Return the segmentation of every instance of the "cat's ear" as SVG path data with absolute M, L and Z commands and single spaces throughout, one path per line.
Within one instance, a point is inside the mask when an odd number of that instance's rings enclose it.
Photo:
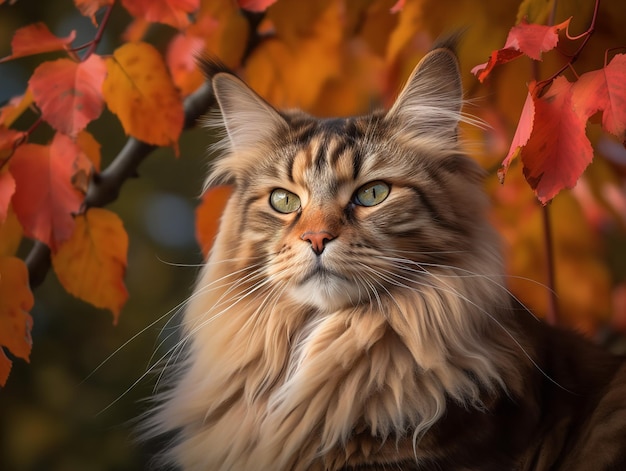
M 403 131 L 414 137 L 425 136 L 438 136 L 456 139 L 456 130 L 461 117 L 462 97 L 462 85 L 458 61 L 453 51 L 445 46 L 430 51 L 416 66 L 394 104 L 387 114 L 385 119 L 394 122 L 394 126 L 399 126 Z
M 275 109 L 252 90 L 242 81 L 234 75 L 227 73 L 218 73 L 212 79 L 213 90 L 221 111 L 223 120 L 232 149 L 237 152 L 243 152 L 257 149 L 262 143 L 267 142 L 282 131 L 287 129 L 287 124 L 285 120 Z

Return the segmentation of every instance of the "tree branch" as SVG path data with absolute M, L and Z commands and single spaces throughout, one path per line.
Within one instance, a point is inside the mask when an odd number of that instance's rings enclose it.
M 100 173 L 93 175 L 83 205 L 83 210 L 93 207 L 102 207 L 116 200 L 124 183 L 129 179 L 137 176 L 137 169 L 140 164 L 156 147 L 131 137 L 108 167 Z M 205 82 L 199 89 L 185 99 L 184 106 L 184 129 L 194 128 L 198 119 L 216 104 L 210 82 Z M 29 279 L 31 290 L 43 283 L 51 265 L 50 252 L 49 247 L 40 242 L 36 242 L 25 259 L 29 274 Z M 261 43 L 265 36 L 258 35 L 258 26 L 265 15 L 242 11 L 249 24 L 249 33 L 248 40 L 242 60 L 243 65 L 254 49 Z
M 84 210 L 93 207 L 102 207 L 117 199 L 122 186 L 129 178 L 137 176 L 137 169 L 140 164 L 157 147 L 130 137 L 111 164 L 99 174 L 94 174 L 90 183 L 83 205 Z M 184 110 L 185 114 L 184 129 L 195 127 L 197 120 L 216 103 L 210 83 L 206 82 L 195 92 L 184 101 Z M 40 285 L 45 279 L 51 264 L 49 247 L 40 242 L 36 242 L 25 260 L 29 273 L 29 282 L 32 289 Z

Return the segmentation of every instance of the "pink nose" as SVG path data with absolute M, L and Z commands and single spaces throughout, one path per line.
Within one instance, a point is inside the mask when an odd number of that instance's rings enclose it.
M 301 235 L 301 239 L 310 243 L 312 249 L 316 255 L 320 255 L 324 250 L 326 243 L 334 239 L 336 237 L 330 233 L 326 231 L 312 232 L 314 231 L 308 231 Z

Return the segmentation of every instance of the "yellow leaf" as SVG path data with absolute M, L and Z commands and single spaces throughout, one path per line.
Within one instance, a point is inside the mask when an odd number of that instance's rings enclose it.
M 71 238 L 59 247 L 58 251 L 52 255 L 52 263 L 56 274 L 63 287 L 71 294 L 97 307 L 109 309 L 113 313 L 115 324 L 123 306 L 127 300 L 128 294 L 123 280 L 127 263 L 128 237 L 121 221 L 115 213 L 101 208 L 90 208 L 87 213 L 76 217 L 76 227 Z
M 184 115 L 182 100 L 172 81 L 161 55 L 152 45 L 142 42 L 126 43 L 115 51 L 112 58 L 107 59 L 107 68 L 108 74 L 103 85 L 104 98 L 110 110 L 118 116 L 126 133 L 146 143 L 161 146 L 173 146 L 178 156 L 178 140 L 183 127 Z
M 22 239 L 23 231 L 21 226 L 11 206 L 9 208 L 6 219 L 0 226 L 0 257 L 5 256 L 11 256 L 15 255 Z
M 28 313 L 35 303 L 29 285 L 27 268 L 23 261 L 15 257 L 0 257 L 0 346 L 7 348 L 15 356 L 29 361 L 32 344 L 31 334 L 32 318 Z M 12 364 L 0 347 L 0 386 L 4 386 L 9 375 Z

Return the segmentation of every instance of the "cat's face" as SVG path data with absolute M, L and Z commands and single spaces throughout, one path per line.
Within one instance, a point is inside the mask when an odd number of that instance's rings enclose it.
M 230 76 L 218 74 L 213 83 L 229 135 L 230 155 L 216 163 L 213 178 L 226 178 L 236 185 L 226 219 L 231 226 L 232 257 L 255 272 L 251 279 L 262 279 L 274 293 L 283 293 L 300 302 L 328 311 L 364 303 L 377 303 L 401 289 L 419 290 L 441 266 L 456 266 L 480 236 L 483 201 L 478 188 L 480 170 L 458 150 L 456 129 L 460 115 L 460 86 L 454 57 L 444 51 L 414 73 L 394 107 L 387 114 L 379 113 L 357 118 L 318 120 L 299 113 L 281 115 L 260 99 L 242 83 Z

